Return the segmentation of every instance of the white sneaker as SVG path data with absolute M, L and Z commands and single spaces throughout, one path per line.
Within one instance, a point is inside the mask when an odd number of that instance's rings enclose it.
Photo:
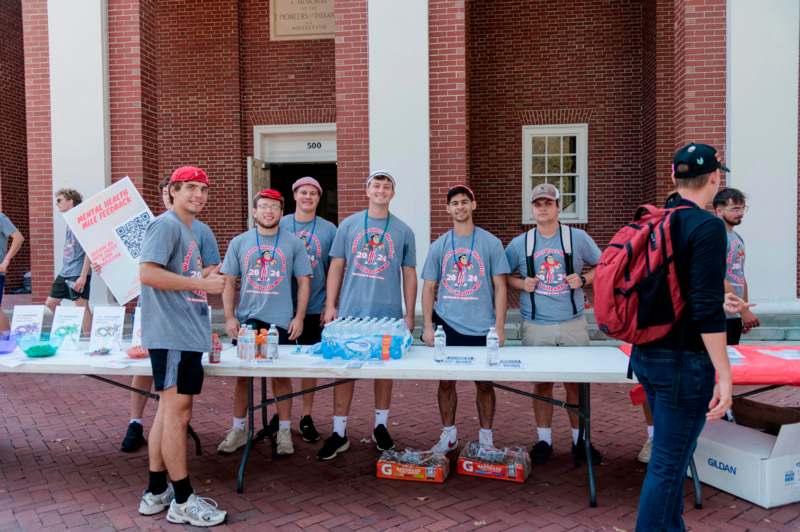
M 171 503 L 166 517 L 169 522 L 177 524 L 189 524 L 193 526 L 204 527 L 214 526 L 223 523 L 227 515 L 227 511 L 219 510 L 216 502 L 212 499 L 200 497 L 193 493 L 184 504 L 177 504 L 174 499 Z
M 638 461 L 646 464 L 650 461 L 652 450 L 652 440 L 648 439 L 644 444 L 642 448 L 638 454 L 637 459 Z
M 232 428 L 226 435 L 222 442 L 218 445 L 217 450 L 219 454 L 231 454 L 247 444 L 247 431 L 244 429 L 238 429 Z
M 291 432 L 291 429 L 287 428 L 288 429 L 279 429 L 276 439 L 277 439 L 277 455 L 289 455 L 294 454 L 294 450 Z
M 174 493 L 172 485 L 169 483 L 167 488 L 163 493 L 155 495 L 150 492 L 146 492 L 144 493 L 140 502 L 138 510 L 141 515 L 154 515 L 166 510 L 174 499 Z
M 439 454 L 446 454 L 456 449 L 459 445 L 458 438 L 454 441 L 450 441 L 450 432 L 446 430 L 442 430 L 439 441 L 431 448 L 431 452 Z

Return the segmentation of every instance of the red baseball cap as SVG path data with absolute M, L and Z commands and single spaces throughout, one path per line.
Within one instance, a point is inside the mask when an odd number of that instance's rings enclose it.
M 263 189 L 257 193 L 256 197 L 259 198 L 273 199 L 279 201 L 283 207 L 284 202 L 284 198 L 280 192 L 274 189 Z
M 210 185 L 208 176 L 204 170 L 200 168 L 191 166 L 184 166 L 176 169 L 172 174 L 169 180 L 169 184 L 180 182 L 188 182 L 192 181 L 199 182 L 208 186 Z

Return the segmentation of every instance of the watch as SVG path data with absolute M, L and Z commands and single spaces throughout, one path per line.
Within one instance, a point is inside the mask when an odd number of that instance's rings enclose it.
M 587 279 L 584 275 L 580 275 L 581 287 L 582 288 L 584 288 L 585 287 L 587 283 Z

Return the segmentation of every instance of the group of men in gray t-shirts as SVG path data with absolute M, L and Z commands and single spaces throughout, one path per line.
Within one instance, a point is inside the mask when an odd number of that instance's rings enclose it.
M 315 179 L 306 176 L 293 185 L 297 212 L 283 216 L 284 198 L 276 189 L 261 190 L 252 201 L 254 227 L 231 240 L 222 264 L 209 269 L 193 231 L 193 222 L 207 201 L 209 180 L 202 168 L 184 167 L 175 170 L 168 184 L 173 209 L 158 217 L 146 231 L 141 258 L 143 346 L 149 349 L 154 380 L 161 399 L 149 440 L 150 478 L 138 511 L 149 516 L 168 509 L 168 521 L 207 527 L 224 521 L 226 513 L 192 491 L 185 456 L 185 433 L 191 414 L 192 396 L 200 392 L 203 380 L 201 353 L 211 348 L 207 293 L 222 293 L 228 334 L 234 338 L 244 324 L 260 330 L 276 324 L 281 342 L 311 344 L 320 341 L 322 327 L 341 316 L 402 318 L 410 330 L 414 330 L 417 284 L 415 235 L 409 226 L 389 211 L 397 183 L 388 171 L 373 172 L 365 181 L 368 208 L 343 220 L 339 227 L 315 215 L 323 189 Z M 444 328 L 448 345 L 484 345 L 491 327 L 504 343 L 508 285 L 522 292 L 523 345 L 588 345 L 582 288 L 590 284 L 601 251 L 584 231 L 559 224 L 559 191 L 551 184 L 536 186 L 530 203 L 538 227 L 515 238 L 505 250 L 498 238 L 472 222 L 477 203 L 473 191 L 463 184 L 452 187 L 446 195 L 446 207 L 454 226 L 433 243 L 423 268 L 423 342 L 432 346 L 436 326 Z M 352 382 L 334 387 L 333 430 L 317 454 L 318 460 L 331 460 L 351 446 L 347 424 L 354 389 Z M 388 422 L 392 380 L 374 381 L 375 416 L 372 438 L 378 451 L 395 448 Z M 455 424 L 456 390 L 453 381 L 441 381 L 437 395 L 444 428 L 435 448 L 445 453 L 459 446 Z M 232 452 L 246 444 L 246 381 L 241 379 L 235 388 L 233 425 L 218 449 L 222 453 Z M 494 390 L 489 383 L 476 383 L 481 445 L 493 448 Z M 291 401 L 283 401 L 267 430 L 277 437 L 278 454 L 294 453 L 291 431 Z M 544 462 L 552 452 L 552 408 L 535 409 L 539 439 L 531 453 L 535 462 Z M 309 443 L 320 439 L 311 419 L 313 395 L 305 395 L 299 434 Z M 275 394 L 291 392 L 290 379 L 273 379 Z M 573 455 L 581 460 L 577 438 L 577 420 L 573 420 Z M 552 383 L 536 384 L 537 394 L 552 396 Z M 568 401 L 577 402 L 577 389 L 567 384 Z

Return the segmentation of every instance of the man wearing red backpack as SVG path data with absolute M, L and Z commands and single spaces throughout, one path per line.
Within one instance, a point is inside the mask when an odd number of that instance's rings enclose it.
M 690 144 L 677 151 L 673 163 L 673 180 L 678 191 L 668 199 L 666 207 L 675 210 L 667 215 L 672 254 L 667 262 L 674 260 L 674 274 L 680 287 L 679 294 L 666 290 L 636 287 L 640 297 L 637 318 L 640 326 L 647 310 L 650 320 L 659 320 L 651 314 L 655 308 L 663 310 L 675 304 L 678 314 L 665 335 L 653 341 L 634 344 L 631 359 L 632 368 L 643 387 L 654 416 L 655 427 L 651 458 L 640 496 L 636 530 L 683 530 L 683 484 L 689 462 L 706 420 L 719 419 L 732 405 L 732 376 L 726 350 L 726 318 L 723 310 L 725 270 L 726 232 L 722 221 L 703 208 L 711 202 L 719 188 L 722 171 L 729 171 L 720 163 L 715 148 L 702 144 Z M 598 275 L 613 274 L 606 267 L 606 254 L 612 255 L 615 238 L 601 260 Z M 660 242 L 669 250 L 670 244 L 662 235 Z M 636 270 L 640 264 L 629 264 L 630 271 Z M 655 233 L 651 236 L 654 249 L 657 243 Z M 715 386 L 715 372 L 719 380 Z
M 559 222 L 559 193 L 554 185 L 546 183 L 535 186 L 532 195 L 532 210 L 537 226 L 513 239 L 506 249 L 506 254 L 512 273 L 517 273 L 508 280 L 511 287 L 521 290 L 520 309 L 523 318 L 522 329 L 522 346 L 587 346 L 590 342 L 585 317 L 583 288 L 593 282 L 594 268 L 583 274 L 584 265 L 593 267 L 600 259 L 600 249 L 585 231 L 564 225 Z M 534 409 L 537 425 L 538 442 L 531 449 L 531 458 L 534 464 L 543 464 L 552 454 L 552 431 L 553 404 L 534 400 Z M 576 463 L 585 461 L 584 442 L 578 440 L 578 416 L 570 409 L 569 416 L 572 432 L 572 454 Z M 568 403 L 577 404 L 579 397 L 579 386 L 574 383 L 564 383 Z M 534 390 L 537 395 L 553 398 L 553 383 L 536 383 Z M 592 446 L 593 463 L 601 463 L 602 457 Z

